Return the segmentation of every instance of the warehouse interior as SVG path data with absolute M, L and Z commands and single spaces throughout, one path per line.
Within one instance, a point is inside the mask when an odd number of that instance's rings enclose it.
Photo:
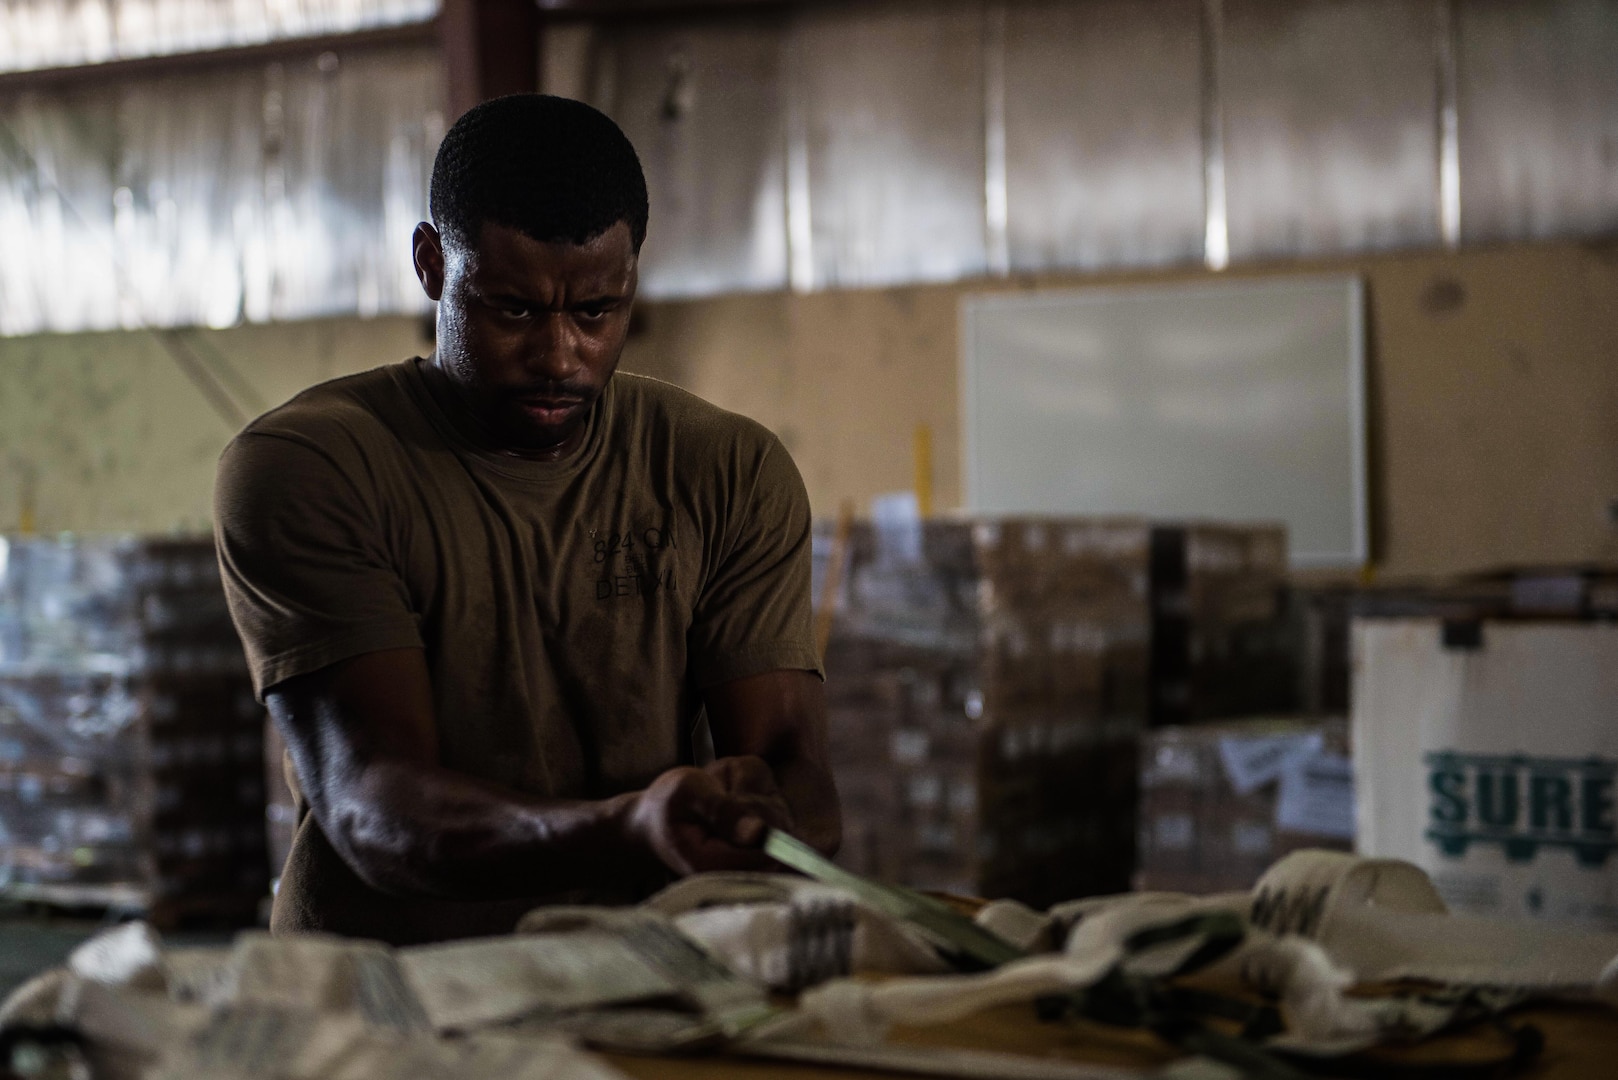
M 1599 1075 L 1618 1034 L 1618 4 L 1618 0 L 0 0 L 0 994 L 0 1076 L 875 1076 L 1138 1076 Z M 578 784 L 556 782 L 521 718 L 498 713 L 489 768 L 466 766 L 436 665 L 438 771 L 468 774 L 525 822 L 535 799 L 622 800 L 687 767 L 784 809 L 733 867 L 810 876 L 728 879 L 659 854 L 660 886 L 608 901 L 584 886 L 623 853 L 579 840 L 577 899 L 481 930 L 412 937 L 294 918 L 278 888 L 338 814 L 298 687 L 410 640 L 381 635 L 304 668 L 253 637 L 274 614 L 296 642 L 303 599 L 275 592 L 316 496 L 290 470 L 262 480 L 267 518 L 242 516 L 228 449 L 247 426 L 313 387 L 465 347 L 464 326 L 424 290 L 419 222 L 437 221 L 435 158 L 476 108 L 534 93 L 586 103 L 616 124 L 637 154 L 650 211 L 614 386 L 670 384 L 742 418 L 792 461 L 718 501 L 721 523 L 802 487 L 808 513 L 712 536 L 803 533 L 751 606 L 794 611 L 793 652 L 757 624 L 721 661 L 699 658 L 711 604 L 741 604 L 706 561 L 691 599 L 657 599 L 665 562 L 630 561 L 585 510 L 548 511 L 536 531 L 592 528 L 591 600 L 676 615 L 678 712 L 640 718 L 679 751 L 632 784 L 591 763 Z M 544 596 L 573 548 L 505 539 L 451 552 L 476 566 L 539 551 L 534 649 L 645 711 L 662 652 L 626 661 Z M 507 603 L 446 600 L 392 549 L 385 558 L 429 662 L 508 627 Z M 840 843 L 815 839 L 798 773 L 753 744 L 735 703 L 805 724 L 793 749 L 834 782 Z M 763 705 L 715 684 L 814 667 L 812 706 Z M 571 698 L 533 706 L 580 729 L 586 758 L 608 737 Z M 379 885 L 345 841 L 318 841 L 384 903 L 415 886 Z M 730 468 L 696 441 L 657 468 Z M 776 771 L 751 790 L 731 754 Z M 490 216 L 539 245 L 578 244 Z M 458 852 L 451 828 L 421 850 Z

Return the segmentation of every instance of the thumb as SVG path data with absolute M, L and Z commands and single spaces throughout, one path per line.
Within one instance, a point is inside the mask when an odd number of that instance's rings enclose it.
M 678 789 L 674 805 L 671 809 L 674 816 L 701 822 L 711 827 L 721 819 L 727 799 L 725 791 L 712 777 L 701 771 L 693 769 L 684 778 Z
M 732 832 L 732 842 L 741 847 L 762 847 L 768 835 L 770 827 L 762 817 L 754 813 L 746 813 L 735 821 Z

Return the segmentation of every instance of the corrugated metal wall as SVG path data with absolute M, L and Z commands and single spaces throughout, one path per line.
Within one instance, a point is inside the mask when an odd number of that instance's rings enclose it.
M 654 218 L 654 239 L 642 252 L 642 277 L 678 283 L 687 295 L 784 287 L 787 280 L 785 117 L 783 94 L 783 23 L 778 16 L 767 15 L 622 27 L 609 42 L 595 42 L 593 88 L 568 88 L 591 97 L 618 120 L 639 153 L 647 173 Z
M 810 285 L 814 287 L 885 285 L 908 281 L 939 281 L 979 275 L 985 270 L 983 91 L 982 4 L 945 0 L 924 6 L 875 3 L 810 12 L 794 25 L 790 45 L 796 52 L 794 93 L 804 121 L 793 133 L 806 157 Z
M 1006 13 L 1003 63 L 1006 215 L 1009 268 L 1015 272 L 1183 264 L 1200 258 L 1204 239 L 1201 6 L 1199 0 L 1111 1 L 1079 4 L 1046 1 L 1011 5 Z
M 31 70 L 254 44 L 280 39 L 339 33 L 424 20 L 437 13 L 440 0 L 0 0 L 0 71 Z
M 653 296 L 688 296 L 729 289 L 818 288 L 939 280 L 1012 272 L 1134 268 L 1436 247 L 1446 243 L 1544 240 L 1609 234 L 1618 228 L 1618 0 L 952 0 L 927 5 L 880 0 L 818 8 L 717 33 L 698 21 L 597 29 L 589 50 L 599 100 L 644 147 L 656 205 L 642 288 Z M 689 245 L 699 204 L 703 249 Z M 735 193 L 727 212 L 713 193 Z
M 428 308 L 411 267 L 410 234 L 424 212 L 431 159 L 442 130 L 440 60 L 432 48 L 325 54 L 299 61 L 22 95 L 0 102 L 0 303 L 0 334 L 193 325 L 217 326 L 334 314 L 404 313 Z
M 1232 261 L 1430 246 L 1439 241 L 1438 184 L 1437 20 L 1432 0 L 1226 0 L 1217 84 L 1222 102 L 1229 248 Z
M 1493 242 L 1518 239 L 1610 233 L 1618 226 L 1618 6 L 1610 0 L 1560 0 L 1528 4 L 1515 0 L 1472 0 L 1457 4 L 1457 105 L 1459 136 L 1461 233 L 1466 241 Z
M 580 71 L 547 76 L 590 97 L 622 122 L 647 165 L 654 213 L 641 282 L 650 297 L 880 285 L 1024 272 L 1134 268 L 1602 235 L 1618 231 L 1618 0 L 871 0 L 751 13 L 607 22 L 560 39 Z M 0 333 L 414 311 L 425 306 L 408 268 L 409 227 L 425 212 L 425 178 L 441 127 L 439 68 L 430 50 L 399 50 L 105 89 L 0 98 Z M 5 0 L 0 67 L 37 63 L 49 35 L 17 36 L 27 11 L 152 10 L 197 1 Z M 429 0 L 304 0 L 306 22 L 340 10 L 388 20 Z M 195 10 L 259 10 L 245 0 L 208 0 Z

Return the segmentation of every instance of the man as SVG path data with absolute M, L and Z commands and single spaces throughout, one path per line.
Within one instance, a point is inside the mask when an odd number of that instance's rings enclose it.
M 759 848 L 767 826 L 787 828 L 827 853 L 840 841 L 840 818 L 824 751 L 824 703 L 808 605 L 810 515 L 802 480 L 781 444 L 762 427 L 666 384 L 615 371 L 626 338 L 648 212 L 644 178 L 632 147 L 611 120 L 577 101 L 522 94 L 476 106 L 448 131 L 433 167 L 430 223 L 415 230 L 414 263 L 425 293 L 439 304 L 435 355 L 319 385 L 251 424 L 222 455 L 216 493 L 216 531 L 227 591 L 258 690 L 287 742 L 301 818 L 272 914 L 275 931 L 323 930 L 404 944 L 504 932 L 539 902 L 631 902 L 681 873 L 769 867 Z M 695 767 L 704 713 L 717 761 Z

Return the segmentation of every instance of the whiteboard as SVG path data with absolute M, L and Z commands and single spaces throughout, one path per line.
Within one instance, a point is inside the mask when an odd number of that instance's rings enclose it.
M 967 510 L 982 514 L 1142 515 L 1163 519 L 1286 523 L 1294 566 L 1359 566 L 1368 559 L 1362 283 L 1355 277 L 1332 276 L 967 296 L 962 305 L 963 475 Z

